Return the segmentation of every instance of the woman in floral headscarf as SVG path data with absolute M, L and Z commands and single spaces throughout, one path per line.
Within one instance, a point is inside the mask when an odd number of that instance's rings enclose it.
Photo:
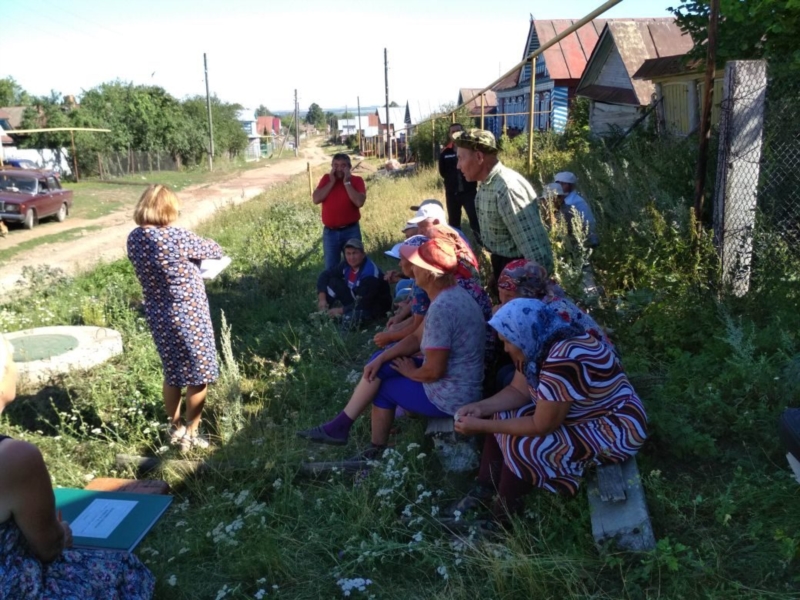
M 459 505 L 459 510 L 474 507 L 498 491 L 499 497 L 491 509 L 498 520 L 521 509 L 523 496 L 534 487 L 569 495 L 576 493 L 584 471 L 588 465 L 604 462 L 621 462 L 634 455 L 647 437 L 646 416 L 642 405 L 610 347 L 586 332 L 585 327 L 557 302 L 546 303 L 536 299 L 513 299 L 503 306 L 489 322 L 497 331 L 517 369 L 511 384 L 490 398 L 460 408 L 456 414 L 456 431 L 463 434 L 494 434 L 486 436 L 477 487 Z

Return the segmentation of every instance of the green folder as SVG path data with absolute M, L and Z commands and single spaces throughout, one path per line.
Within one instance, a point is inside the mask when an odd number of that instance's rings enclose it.
M 103 549 L 132 551 L 163 514 L 172 501 L 172 496 L 164 495 L 109 492 L 67 488 L 58 488 L 54 490 L 57 510 L 61 512 L 62 519 L 68 522 L 73 531 L 73 546 L 77 548 Z

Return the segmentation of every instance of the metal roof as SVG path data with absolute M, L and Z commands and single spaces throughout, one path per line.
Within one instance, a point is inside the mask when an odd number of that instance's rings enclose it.
M 481 104 L 480 97 L 474 97 L 480 92 L 482 88 L 460 88 L 457 104 L 460 105 L 465 101 L 472 98 L 466 105 L 471 115 L 480 116 L 481 112 Z M 489 114 L 496 111 L 497 103 L 497 99 L 495 91 L 489 91 L 485 92 L 484 103 L 484 114 Z
M 685 53 L 673 56 L 667 56 L 645 60 L 641 67 L 634 73 L 633 79 L 653 79 L 700 72 L 704 69 L 704 61 L 696 58 L 689 58 Z
M 562 80 L 569 79 L 579 80 L 606 24 L 607 20 L 597 19 L 587 24 L 544 51 L 543 55 L 550 78 Z M 544 45 L 578 21 L 569 19 L 545 20 L 539 20 L 533 19 L 530 26 L 534 28 L 539 43 L 537 47 Z M 536 50 L 532 47 L 530 51 Z
M 654 18 L 652 19 L 622 20 L 609 21 L 601 33 L 600 38 L 593 51 L 577 89 L 579 95 L 598 101 L 610 103 L 648 105 L 655 89 L 651 81 L 632 78 L 647 59 L 676 56 L 688 53 L 693 47 L 693 42 L 690 36 L 681 30 L 673 18 Z M 629 87 L 608 86 L 597 83 L 603 72 L 603 66 L 612 54 L 614 49 L 618 53 L 629 79 Z

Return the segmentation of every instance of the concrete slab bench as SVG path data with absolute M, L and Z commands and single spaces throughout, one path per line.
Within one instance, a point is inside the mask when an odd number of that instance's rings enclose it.
M 609 464 L 599 466 L 587 476 L 587 491 L 590 507 L 593 537 L 598 548 L 602 550 L 613 540 L 616 547 L 630 551 L 647 551 L 655 548 L 655 540 L 635 456 L 620 464 Z
M 425 435 L 432 438 L 435 451 L 445 471 L 452 472 L 464 472 L 472 470 L 478 467 L 480 462 L 477 440 L 474 436 L 466 437 L 456 433 L 454 427 L 454 420 L 450 418 L 428 419 Z

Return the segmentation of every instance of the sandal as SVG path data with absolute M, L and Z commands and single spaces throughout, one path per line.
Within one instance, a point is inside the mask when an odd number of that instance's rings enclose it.
M 186 428 L 183 424 L 177 427 L 174 425 L 169 425 L 168 431 L 169 441 L 171 445 L 180 445 L 182 439 L 186 433 Z
M 210 443 L 206 436 L 196 434 L 193 436 L 186 434 L 179 441 L 180 450 L 182 453 L 186 453 L 194 449 L 209 449 Z

